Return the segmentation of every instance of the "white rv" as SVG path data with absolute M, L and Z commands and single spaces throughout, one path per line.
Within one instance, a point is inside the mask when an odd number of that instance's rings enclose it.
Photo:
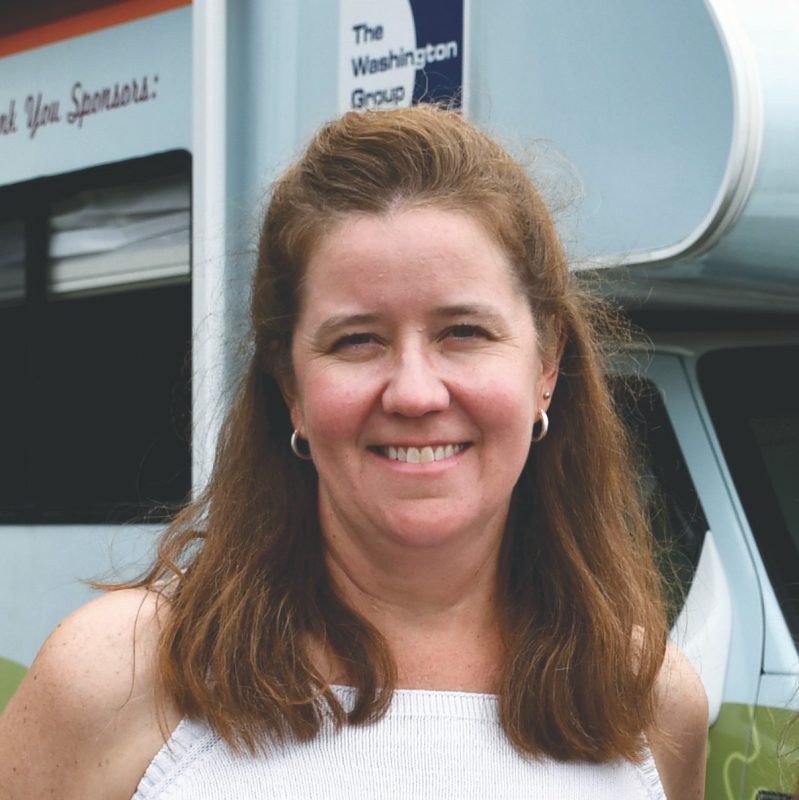
M 799 709 L 799 380 L 799 7 L 790 0 L 605 0 L 601 3 L 529 0 L 298 0 L 292 3 L 255 0 L 80 0 L 32 4 L 7 0 L 0 15 L 0 707 L 8 699 L 51 627 L 93 593 L 86 580 L 128 577 L 145 566 L 165 519 L 209 472 L 216 426 L 236 376 L 247 285 L 260 205 L 270 182 L 320 123 L 347 108 L 399 104 L 453 92 L 464 112 L 529 160 L 553 205 L 575 268 L 624 305 L 648 337 L 619 359 L 617 384 L 639 387 L 620 396 L 649 464 L 641 485 L 661 500 L 652 525 L 671 544 L 676 638 L 700 672 L 712 707 L 707 797 L 728 800 L 787 797 L 798 781 L 797 731 L 787 724 Z

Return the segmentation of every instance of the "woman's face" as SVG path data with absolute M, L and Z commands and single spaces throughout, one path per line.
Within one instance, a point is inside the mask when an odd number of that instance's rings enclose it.
M 488 534 L 502 538 L 512 492 L 526 459 L 539 409 L 549 406 L 543 395 L 554 388 L 557 366 L 542 363 L 535 326 L 528 304 L 516 287 L 506 253 L 468 215 L 428 207 L 381 216 L 353 215 L 325 236 L 313 250 L 306 269 L 302 303 L 292 347 L 294 381 L 286 390 L 294 425 L 308 441 L 319 479 L 319 513 L 325 535 L 344 536 L 367 547 L 378 543 L 422 547 Z

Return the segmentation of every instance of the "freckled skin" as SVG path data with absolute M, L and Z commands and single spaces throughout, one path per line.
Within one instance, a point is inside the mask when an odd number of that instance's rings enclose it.
M 177 715 L 167 707 L 162 731 L 156 709 L 154 692 L 155 646 L 160 628 L 153 594 L 134 590 L 109 593 L 78 610 L 54 630 L 0 720 L 0 800 L 32 800 L 49 795 L 64 800 L 129 800 L 147 766 L 164 741 L 164 736 L 177 722 Z

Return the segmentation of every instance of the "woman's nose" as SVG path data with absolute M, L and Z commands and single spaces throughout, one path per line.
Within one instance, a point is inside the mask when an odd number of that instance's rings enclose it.
M 432 411 L 446 410 L 450 403 L 450 394 L 446 384 L 425 353 L 418 351 L 400 353 L 392 366 L 390 375 L 382 396 L 382 404 L 385 412 L 411 417 L 420 417 Z

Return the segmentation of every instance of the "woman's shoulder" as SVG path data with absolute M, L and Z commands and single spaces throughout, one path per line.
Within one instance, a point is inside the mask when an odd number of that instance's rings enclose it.
M 146 766 L 164 742 L 164 736 L 178 721 L 170 708 L 160 712 L 156 701 L 157 651 L 160 629 L 168 609 L 163 597 L 151 591 L 133 589 L 109 592 L 69 615 L 50 635 L 0 721 L 0 749 L 5 753 L 0 769 L 0 785 L 11 786 L 11 799 L 46 796 L 93 798 L 130 798 Z
M 150 688 L 155 674 L 154 663 L 161 623 L 167 611 L 166 602 L 161 595 L 142 589 L 127 589 L 105 593 L 72 613 L 57 625 L 42 647 L 31 669 L 33 681 L 45 681 L 49 689 L 65 693 L 72 702 L 78 703 L 88 712 L 101 712 L 105 704 L 120 705 L 135 689 L 137 693 Z
M 701 799 L 704 795 L 704 787 L 708 725 L 708 707 L 706 695 L 700 677 L 684 654 L 673 645 L 669 645 L 655 687 L 656 716 L 654 729 L 647 734 L 668 798 Z

